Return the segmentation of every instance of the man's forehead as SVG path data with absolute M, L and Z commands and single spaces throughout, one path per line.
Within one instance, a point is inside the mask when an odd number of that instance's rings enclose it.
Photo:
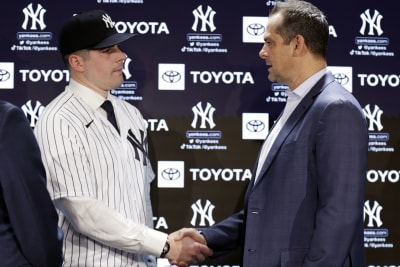
M 281 23 L 283 18 L 281 14 L 280 16 L 280 13 L 277 13 L 269 17 L 266 25 L 266 29 L 265 31 L 264 38 L 270 37 L 271 36 L 277 34 L 277 28 Z
M 268 17 L 267 24 L 267 28 L 275 28 L 282 23 L 283 17 L 284 16 L 280 13 L 276 13 Z

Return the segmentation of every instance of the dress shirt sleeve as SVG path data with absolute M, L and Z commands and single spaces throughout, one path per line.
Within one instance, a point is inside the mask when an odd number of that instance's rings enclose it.
M 77 231 L 104 244 L 115 248 L 133 253 L 144 253 L 156 256 L 160 255 L 167 239 L 167 234 L 150 228 L 144 225 L 135 223 L 125 218 L 120 214 L 110 209 L 102 203 L 93 199 L 86 197 L 69 197 L 54 200 L 56 207 L 62 211 L 75 229 Z

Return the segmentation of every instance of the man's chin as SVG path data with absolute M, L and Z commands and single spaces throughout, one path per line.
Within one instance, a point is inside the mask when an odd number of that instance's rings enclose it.
M 269 74 L 268 76 L 268 80 L 271 82 L 276 82 L 276 79 L 273 75 Z
M 124 80 L 122 79 L 118 81 L 115 81 L 114 85 L 112 89 L 116 89 L 120 87 L 121 87 L 122 83 L 123 85 Z

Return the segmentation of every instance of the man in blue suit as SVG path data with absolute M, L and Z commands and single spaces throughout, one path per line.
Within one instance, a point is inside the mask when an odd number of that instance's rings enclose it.
M 364 182 L 367 165 L 367 151 L 368 135 L 366 122 L 360 105 L 352 95 L 338 83 L 327 69 L 325 54 L 329 36 L 328 23 L 323 13 L 312 4 L 302 1 L 278 2 L 270 14 L 264 38 L 265 43 L 259 54 L 268 67 L 270 81 L 288 84 L 289 89 L 286 107 L 271 130 L 261 149 L 245 198 L 244 210 L 207 229 L 201 229 L 203 235 L 197 235 L 197 240 L 203 240 L 214 252 L 213 257 L 223 256 L 237 248 L 242 247 L 243 267 L 365 267 L 365 258 L 363 240 L 363 218 Z M 192 229 L 182 229 L 181 234 L 196 237 L 196 232 Z
M 0 267 L 30 266 L 37 267 L 56 267 L 62 265 L 62 231 L 57 227 L 58 216 L 46 188 L 45 171 L 41 160 L 39 148 L 31 128 L 22 110 L 7 102 L 0 101 Z

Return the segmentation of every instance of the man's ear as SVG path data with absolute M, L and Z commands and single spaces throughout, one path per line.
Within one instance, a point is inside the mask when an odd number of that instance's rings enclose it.
M 296 35 L 294 39 L 293 37 L 292 43 L 293 51 L 293 55 L 295 56 L 299 56 L 304 54 L 306 49 L 304 37 L 301 35 Z
M 84 59 L 80 56 L 76 54 L 71 54 L 70 56 L 69 54 L 68 61 L 71 68 L 78 72 L 82 72 L 84 69 L 83 67 Z

